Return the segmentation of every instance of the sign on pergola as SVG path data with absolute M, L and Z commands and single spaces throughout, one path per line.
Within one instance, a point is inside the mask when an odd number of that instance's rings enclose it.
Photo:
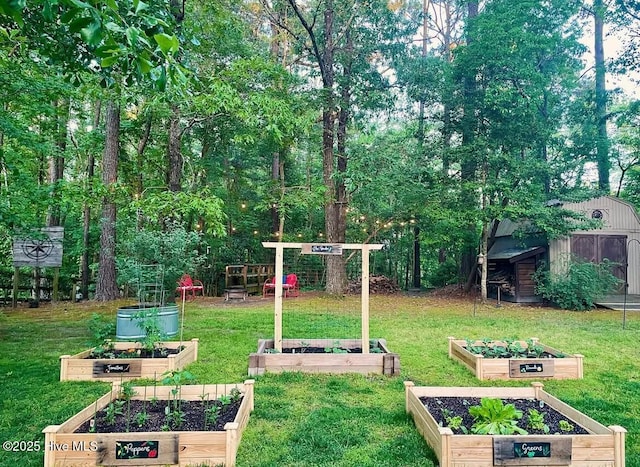
M 369 258 L 369 251 L 382 249 L 383 244 L 343 244 L 276 242 L 263 242 L 264 248 L 272 248 L 276 249 L 275 266 L 275 278 L 283 278 L 284 249 L 300 249 L 302 254 L 337 255 L 342 255 L 344 250 L 362 250 L 361 256 L 362 260 L 361 269 L 362 273 L 361 284 L 361 325 L 362 353 L 369 353 Z M 278 352 L 282 352 L 282 316 L 283 294 L 283 285 L 281 280 L 275 280 L 274 330 L 274 347 Z

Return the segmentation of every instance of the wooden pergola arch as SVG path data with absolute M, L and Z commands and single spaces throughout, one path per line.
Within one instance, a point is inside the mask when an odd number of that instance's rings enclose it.
M 316 243 L 276 242 L 262 242 L 264 248 L 272 248 L 276 249 L 275 264 L 275 278 L 283 278 L 284 249 L 301 249 L 304 254 L 341 255 L 343 250 L 362 250 L 362 263 L 361 268 L 362 272 L 361 285 L 361 325 L 362 353 L 369 354 L 369 263 L 369 253 L 373 250 L 382 250 L 383 244 L 356 244 L 348 243 L 338 244 Z M 274 330 L 274 347 L 278 352 L 282 352 L 282 319 L 283 289 L 281 280 L 275 280 Z

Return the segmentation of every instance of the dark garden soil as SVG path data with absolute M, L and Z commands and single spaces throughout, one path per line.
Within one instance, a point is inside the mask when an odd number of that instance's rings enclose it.
M 346 349 L 338 347 L 334 348 L 334 347 L 329 348 L 319 347 L 295 347 L 291 348 L 283 348 L 282 353 L 294 354 L 307 353 L 321 354 L 326 353 L 354 353 L 361 354 L 363 349 L 359 348 Z
M 104 352 L 93 352 L 86 358 L 91 359 L 108 359 L 131 358 L 165 358 L 171 355 L 177 354 L 185 348 L 172 349 L 161 347 L 157 348 L 152 351 L 144 349 L 132 348 L 131 349 L 119 350 L 108 350 Z
M 210 401 L 179 401 L 179 411 L 183 414 L 182 421 L 178 426 L 170 421 L 179 418 L 166 414 L 175 412 L 175 401 L 146 401 L 134 400 L 126 401 L 118 400 L 109 405 L 104 409 L 96 413 L 95 417 L 82 424 L 75 432 L 80 433 L 88 433 L 92 432 L 101 433 L 147 432 L 166 431 L 222 431 L 225 424 L 234 420 L 241 404 L 242 398 L 224 405 L 218 400 Z M 220 407 L 220 412 L 215 421 L 206 414 L 211 412 L 211 406 Z M 113 423 L 108 419 L 108 412 L 114 409 L 119 413 L 115 415 Z M 147 413 L 147 420 L 142 423 L 138 423 L 143 417 L 141 413 Z
M 524 414 L 517 425 L 532 435 L 559 434 L 589 434 L 584 428 L 541 401 L 533 399 L 502 399 L 504 404 L 512 404 Z M 460 416 L 463 420 L 462 424 L 471 434 L 471 428 L 474 423 L 474 419 L 469 413 L 469 408 L 480 404 L 482 398 L 472 397 L 420 397 L 421 401 L 439 425 L 447 426 L 444 415 L 445 413 L 450 417 Z M 533 429 L 527 426 L 529 417 L 528 413 L 529 409 L 534 409 L 544 415 L 544 422 L 549 428 L 549 432 Z M 573 425 L 573 430 L 567 431 L 561 430 L 559 423 L 562 419 Z M 464 434 L 461 429 L 451 430 L 456 434 Z
M 555 355 L 547 352 L 543 352 L 539 355 L 535 354 L 521 354 L 515 355 L 517 354 L 507 353 L 501 354 L 497 356 L 489 355 L 484 354 L 484 358 L 510 359 L 511 358 L 536 359 L 544 359 L 561 358 L 565 357 L 561 355 Z M 463 346 L 463 348 L 469 351 L 475 355 L 478 354 Z

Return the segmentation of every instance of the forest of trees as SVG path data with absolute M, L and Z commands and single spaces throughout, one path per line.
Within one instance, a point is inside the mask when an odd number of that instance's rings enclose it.
M 28 236 L 46 226 L 64 226 L 64 259 L 58 275 L 63 296 L 72 297 L 77 287 L 83 296 L 107 301 L 120 297 L 123 284 L 132 282 L 136 264 L 164 263 L 171 280 L 187 271 L 204 280 L 210 293 L 216 292 L 226 264 L 273 262 L 261 241 L 385 243 L 385 259 L 374 267 L 407 288 L 473 283 L 478 255 L 486 255 L 499 220 L 527 220 L 553 238 L 565 234 L 579 221 L 547 203 L 554 199 L 573 201 L 610 193 L 640 206 L 640 108 L 632 92 L 640 61 L 640 2 L 629 0 L 197 0 L 0 0 L 0 287 L 12 284 L 12 238 Z M 343 256 L 331 256 L 324 263 L 327 292 L 340 293 L 349 271 Z

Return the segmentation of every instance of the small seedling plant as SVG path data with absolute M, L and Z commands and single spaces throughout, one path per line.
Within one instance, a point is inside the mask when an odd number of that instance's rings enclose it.
M 171 396 L 165 408 L 166 424 L 162 427 L 166 431 L 180 427 L 184 421 L 185 417 L 184 413 L 181 409 L 181 396 L 180 396 L 182 385 L 195 380 L 195 377 L 188 370 L 174 370 L 163 374 L 162 384 L 171 385 L 175 386 L 170 391 Z
M 453 415 L 450 410 L 446 409 L 442 409 L 442 414 L 445 421 L 445 426 L 449 428 L 453 431 L 460 431 L 465 434 L 468 434 L 468 429 L 464 426 L 462 417 L 458 415 L 457 417 Z
M 465 339 L 465 348 L 470 352 L 474 354 L 481 355 L 486 358 L 543 358 L 545 353 L 544 346 L 540 345 L 536 340 L 530 338 L 525 340 L 523 345 L 523 341 L 505 338 L 501 340 L 495 340 L 487 338 L 480 339 L 482 340 Z M 553 356 L 556 358 L 563 358 L 565 354 L 560 353 Z
M 325 347 L 324 351 L 326 352 L 324 353 L 329 353 L 340 354 L 349 353 L 349 350 L 341 347 L 341 342 L 339 341 L 334 341 L 331 347 Z
M 564 432 L 570 432 L 574 430 L 575 426 L 568 421 L 566 420 L 560 420 L 558 425 L 559 425 L 560 430 Z
M 550 430 L 549 426 L 544 422 L 545 414 L 540 412 L 535 409 L 529 409 L 527 415 L 528 415 L 527 422 L 527 427 L 532 430 L 538 430 L 548 434 Z

